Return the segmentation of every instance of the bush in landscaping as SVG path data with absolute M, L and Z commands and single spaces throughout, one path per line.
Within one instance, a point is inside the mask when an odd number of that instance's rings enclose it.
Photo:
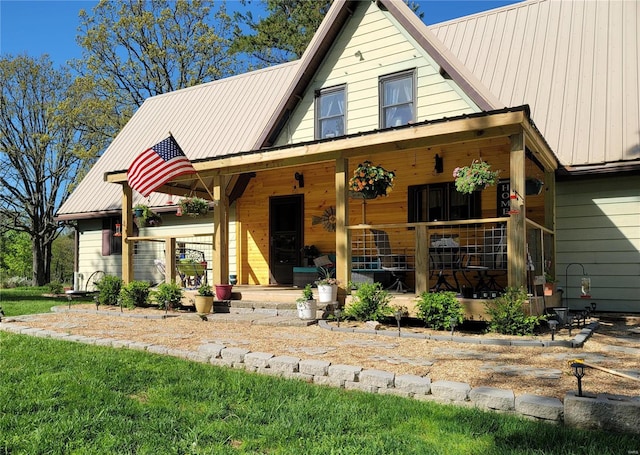
M 165 304 L 170 308 L 176 308 L 180 307 L 183 295 L 183 289 L 175 283 L 168 283 L 164 282 L 159 285 L 156 291 L 152 291 L 152 298 L 156 303 L 160 309 L 165 309 Z
M 56 295 L 58 294 L 62 294 L 63 290 L 64 289 L 62 284 L 58 281 L 53 281 L 47 284 L 48 293 Z
M 98 302 L 103 305 L 118 305 L 118 300 L 123 283 L 123 281 L 120 277 L 111 275 L 106 275 L 94 284 L 98 290 Z
M 491 320 L 488 327 L 489 331 L 507 335 L 528 335 L 532 334 L 541 321 L 545 320 L 545 316 L 526 315 L 524 311 L 524 306 L 528 297 L 524 288 L 518 288 L 508 287 L 502 296 L 485 303 L 486 312 Z
M 383 289 L 381 283 L 360 283 L 357 288 L 353 301 L 345 310 L 345 316 L 360 321 L 368 321 L 370 320 L 377 321 L 387 316 L 391 315 L 393 311 L 389 304 L 392 298 L 387 291 Z
M 145 281 L 133 281 L 122 287 L 120 292 L 120 296 L 123 305 L 130 308 L 146 306 L 149 304 L 150 290 L 150 284 Z
M 2 288 L 9 289 L 21 287 L 28 287 L 33 285 L 33 281 L 25 277 L 17 276 L 7 277 L 2 284 Z
M 451 328 L 451 321 L 453 318 L 457 325 L 461 325 L 464 320 L 464 312 L 459 301 L 457 301 L 455 292 L 423 292 L 420 296 L 415 306 L 418 308 L 417 317 L 425 322 L 426 326 L 438 330 L 447 330 Z

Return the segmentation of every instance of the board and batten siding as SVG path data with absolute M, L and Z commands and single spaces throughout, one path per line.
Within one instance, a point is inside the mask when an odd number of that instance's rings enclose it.
M 453 81 L 445 79 L 439 72 L 439 68 L 431 58 L 396 22 L 388 12 L 381 11 L 372 1 L 367 8 L 359 7 L 332 46 L 304 96 L 276 141 L 277 146 L 314 140 L 314 99 L 316 90 L 342 85 L 346 85 L 346 135 L 379 129 L 379 77 L 403 71 L 415 69 L 416 89 L 416 121 L 423 121 L 456 116 L 480 111 L 477 107 Z
M 568 303 L 571 308 L 581 309 L 592 301 L 596 302 L 599 311 L 640 312 L 640 179 L 636 176 L 621 177 L 559 182 L 557 186 L 557 279 L 568 294 Z M 591 279 L 591 298 L 586 302 L 579 298 L 582 269 L 579 265 L 567 266 L 573 263 L 583 265 L 585 271 Z

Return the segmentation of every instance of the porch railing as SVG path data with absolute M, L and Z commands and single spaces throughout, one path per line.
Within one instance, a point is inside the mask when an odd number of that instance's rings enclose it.
M 507 274 L 509 257 L 507 234 L 509 218 L 484 219 L 446 222 L 430 222 L 349 226 L 351 242 L 351 281 L 356 282 L 380 282 L 391 290 L 420 293 L 427 290 L 451 290 L 470 298 L 489 298 L 497 296 L 509 283 Z M 527 225 L 527 230 L 530 270 L 543 270 L 549 267 L 552 261 L 553 232 L 530 221 Z M 533 294 L 533 280 L 526 280 L 532 283 L 528 290 Z

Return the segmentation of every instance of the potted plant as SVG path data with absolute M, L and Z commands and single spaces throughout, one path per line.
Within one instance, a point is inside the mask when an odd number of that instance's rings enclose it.
M 551 296 L 555 294 L 557 289 L 557 283 L 554 277 L 549 272 L 545 272 L 544 277 L 545 277 L 544 290 L 544 295 L 547 296 Z
M 296 300 L 298 315 L 299 319 L 316 319 L 317 306 L 316 301 L 313 297 L 313 292 L 311 286 L 311 284 L 307 284 L 302 292 L 302 296 Z
M 216 298 L 221 301 L 224 300 L 229 300 L 231 297 L 233 285 L 229 284 L 216 284 L 215 287 Z
M 137 204 L 133 209 L 133 213 L 135 217 L 136 223 L 139 227 L 152 226 L 156 226 L 160 225 L 162 220 L 160 216 L 149 208 L 148 206 L 141 204 Z
M 495 171 L 491 170 L 491 166 L 487 162 L 480 160 L 474 160 L 470 166 L 456 167 L 453 172 L 453 176 L 455 180 L 455 185 L 458 192 L 469 194 L 473 193 L 475 191 L 484 189 L 497 183 L 498 179 L 499 171 Z
M 190 216 L 195 217 L 208 214 L 209 208 L 209 203 L 204 199 L 197 197 L 182 198 L 178 203 L 181 214 L 186 214 Z
M 357 197 L 361 197 L 367 199 L 373 199 L 379 196 L 387 196 L 391 191 L 393 186 L 393 182 L 395 178 L 395 172 L 386 170 L 381 165 L 374 166 L 371 161 L 365 161 L 358 165 L 349 181 L 349 188 L 353 195 Z
M 212 287 L 206 284 L 202 284 L 198 289 L 198 293 L 195 297 L 195 303 L 196 311 L 201 314 L 206 314 L 210 313 L 213 307 L 214 300 Z
M 332 303 L 337 301 L 338 280 L 334 277 L 335 269 L 330 269 L 322 267 L 320 269 L 321 278 L 315 282 L 318 289 L 318 299 L 320 303 Z

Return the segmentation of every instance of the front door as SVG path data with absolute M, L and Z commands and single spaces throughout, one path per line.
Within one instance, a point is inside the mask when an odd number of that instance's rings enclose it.
M 301 251 L 303 243 L 303 204 L 304 200 L 302 195 L 270 197 L 270 255 L 270 284 L 293 285 L 293 267 L 301 264 Z

